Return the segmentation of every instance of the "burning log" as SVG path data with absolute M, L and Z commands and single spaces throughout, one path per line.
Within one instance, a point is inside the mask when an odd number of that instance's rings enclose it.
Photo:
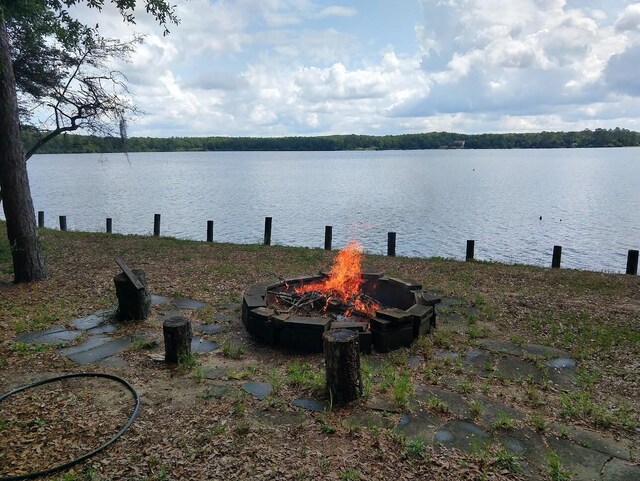
M 325 357 L 326 377 L 326 390 L 329 398 L 333 404 L 345 404 L 360 398 L 363 393 L 363 387 L 360 363 L 358 333 L 347 329 L 336 329 L 325 332 L 323 336 L 323 344 Z

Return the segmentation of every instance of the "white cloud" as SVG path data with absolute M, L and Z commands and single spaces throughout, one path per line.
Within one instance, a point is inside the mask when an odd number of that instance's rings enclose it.
M 373 7 L 363 0 L 334 3 L 305 0 L 193 0 L 176 2 L 181 23 L 166 38 L 150 16 L 140 12 L 135 26 L 124 25 L 116 11 L 107 7 L 99 16 L 85 7 L 76 10 L 85 20 L 98 21 L 107 34 L 124 38 L 136 31 L 147 34 L 146 43 L 136 52 L 130 65 L 120 67 L 129 78 L 136 103 L 149 114 L 131 127 L 132 135 L 287 135 L 339 133 L 397 133 L 433 130 L 454 130 L 466 132 L 571 129 L 614 127 L 638 128 L 640 93 L 633 68 L 640 62 L 640 3 L 621 0 L 450 0 L 421 0 L 422 18 L 409 19 L 415 30 L 415 45 L 401 49 L 390 44 L 388 31 L 383 42 L 378 36 L 394 3 Z

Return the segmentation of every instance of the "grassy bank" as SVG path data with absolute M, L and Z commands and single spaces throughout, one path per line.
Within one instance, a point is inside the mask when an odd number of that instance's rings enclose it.
M 516 479 L 524 474 L 504 473 L 481 455 L 431 453 L 427 466 L 423 457 L 391 431 L 351 427 L 345 420 L 354 408 L 316 415 L 303 434 L 276 427 L 267 432 L 253 422 L 264 411 L 288 412 L 287 399 L 317 390 L 321 356 L 282 353 L 254 343 L 243 330 L 237 310 L 244 290 L 256 283 L 328 269 L 335 253 L 317 249 L 193 242 L 174 239 L 41 230 L 49 274 L 48 280 L 27 285 L 13 285 L 5 224 L 0 222 L 0 385 L 17 386 L 40 374 L 78 370 L 52 347 L 25 345 L 15 340 L 16 333 L 60 325 L 116 303 L 112 277 L 119 272 L 114 258 L 121 257 L 132 267 L 144 269 L 153 295 L 199 299 L 208 305 L 192 313 L 193 320 L 216 323 L 220 312 L 230 313 L 226 331 L 215 338 L 224 348 L 196 359 L 189 369 L 169 370 L 151 361 L 142 343 L 126 352 L 128 367 L 112 368 L 143 390 L 143 412 L 130 433 L 99 459 L 126 459 L 126 464 L 95 465 L 90 478 L 87 470 L 77 473 L 77 479 L 176 479 L 187 475 L 193 479 L 217 479 L 210 470 L 219 468 L 220 478 L 240 473 L 248 479 L 259 479 L 236 466 L 253 465 L 261 456 L 248 448 L 264 441 L 264 452 L 291 477 L 263 475 L 263 479 L 308 479 L 305 473 L 323 479 L 388 479 L 371 473 L 361 462 L 393 464 L 397 476 L 433 475 L 436 479 L 478 479 L 469 472 L 485 473 L 488 479 Z M 369 370 L 383 362 L 389 373 L 369 371 L 369 394 L 389 392 L 403 405 L 403 383 L 445 384 L 469 395 L 488 395 L 529 413 L 522 425 L 541 431 L 563 421 L 638 443 L 640 383 L 640 277 L 481 262 L 468 263 L 442 259 L 392 258 L 368 255 L 364 268 L 419 282 L 423 286 L 460 299 L 468 309 L 411 347 L 364 362 Z M 568 350 L 578 363 L 577 390 L 569 394 L 545 385 L 476 377 L 462 369 L 461 363 L 432 359 L 437 350 L 466 351 L 482 338 L 547 345 Z M 238 377 L 267 380 L 279 388 L 266 405 L 240 395 L 214 401 L 202 395 L 208 388 L 204 371 L 222 361 L 237 369 Z M 416 372 L 404 369 L 406 358 L 417 354 L 423 356 L 426 364 Z M 172 442 L 166 430 L 150 431 L 158 422 L 170 427 Z M 142 328 L 162 332 L 157 323 L 145 322 Z M 291 455 L 287 459 L 277 447 L 286 444 Z M 228 460 L 225 466 L 218 465 L 222 456 Z M 207 445 L 207 454 L 198 450 Z

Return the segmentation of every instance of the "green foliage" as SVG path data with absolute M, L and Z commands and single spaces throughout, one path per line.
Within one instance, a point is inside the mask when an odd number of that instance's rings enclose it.
M 417 438 L 406 443 L 404 452 L 407 457 L 412 458 L 422 458 L 425 456 L 427 449 L 427 444 L 425 440 L 421 438 Z
M 552 481 L 570 481 L 573 477 L 572 472 L 564 468 L 561 463 L 558 455 L 553 451 L 549 451 L 546 455 L 547 466 L 549 471 L 550 476 Z
M 296 361 L 290 364 L 287 371 L 287 380 L 290 385 L 294 387 L 300 387 L 320 392 L 324 390 L 325 384 L 325 374 L 321 370 L 313 368 L 310 364 Z
M 507 413 L 501 410 L 498 410 L 495 419 L 492 420 L 490 426 L 493 430 L 502 429 L 511 429 L 515 427 L 515 420 Z
M 640 133 L 617 128 L 615 129 L 600 129 L 577 132 L 552 132 L 509 134 L 491 134 L 469 135 L 445 132 L 436 132 L 417 134 L 379 136 L 359 135 L 341 135 L 302 137 L 261 138 L 255 137 L 227 137 L 165 138 L 134 137 L 127 139 L 127 151 L 132 152 L 221 151 L 314 151 L 337 150 L 393 150 L 436 149 L 452 146 L 459 140 L 465 140 L 465 148 L 482 149 L 490 149 L 580 147 L 580 148 L 603 147 L 636 146 L 640 145 Z M 47 153 L 63 153 L 122 152 L 122 145 L 119 138 L 105 138 L 94 136 L 70 135 L 66 138 L 59 137 L 48 143 L 40 152 Z M 480 306 L 486 304 L 484 298 L 479 294 L 476 298 L 476 305 Z M 29 145 L 29 138 L 25 138 L 25 144 Z
M 365 478 L 363 474 L 358 470 L 354 468 L 347 468 L 340 473 L 340 481 L 359 481 Z
M 226 357 L 234 359 L 240 359 L 244 356 L 245 352 L 245 344 L 228 340 L 224 340 L 220 345 L 222 354 Z

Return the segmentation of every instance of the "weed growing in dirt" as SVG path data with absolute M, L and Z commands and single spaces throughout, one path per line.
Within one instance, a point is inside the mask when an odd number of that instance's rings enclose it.
M 574 477 L 571 471 L 564 468 L 561 463 L 558 455 L 553 451 L 549 451 L 546 455 L 547 468 L 552 481 L 569 481 Z
M 245 344 L 229 340 L 225 340 L 220 345 L 223 356 L 234 359 L 240 359 L 244 356 L 246 348 L 245 349 Z
M 347 468 L 341 472 L 340 475 L 340 481 L 359 481 L 363 479 L 364 479 L 363 475 L 359 470 L 352 468 Z
M 502 429 L 513 429 L 516 424 L 514 419 L 507 413 L 503 411 L 498 410 L 496 414 L 496 418 L 491 421 L 490 425 L 491 429 L 495 430 Z
M 321 370 L 313 368 L 310 364 L 295 361 L 289 365 L 287 371 L 287 383 L 293 387 L 301 387 L 305 389 L 309 389 L 320 392 L 324 391 L 325 383 L 325 374 Z
M 427 445 L 424 439 L 418 438 L 413 440 L 406 443 L 404 454 L 409 458 L 421 458 L 425 457 L 427 449 Z

